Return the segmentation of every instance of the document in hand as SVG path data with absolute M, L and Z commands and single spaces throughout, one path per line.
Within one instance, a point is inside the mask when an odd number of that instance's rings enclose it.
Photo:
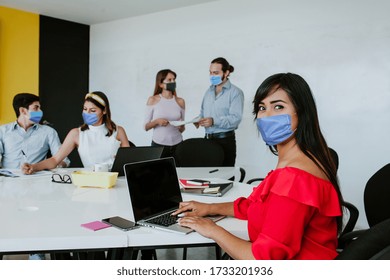
M 180 185 L 184 188 L 208 188 L 210 183 L 211 182 L 207 180 L 197 179 L 179 179 L 179 181 Z

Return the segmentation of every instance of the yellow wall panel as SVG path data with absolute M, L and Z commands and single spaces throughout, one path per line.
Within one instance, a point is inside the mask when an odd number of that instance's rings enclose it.
M 3 7 L 0 6 L 0 125 L 15 120 L 15 114 L 12 107 L 12 100 L 14 95 L 20 92 L 28 92 L 38 94 L 39 86 L 39 15 Z

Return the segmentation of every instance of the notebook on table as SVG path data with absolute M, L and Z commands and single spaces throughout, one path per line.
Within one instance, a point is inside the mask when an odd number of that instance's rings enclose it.
M 124 168 L 123 168 L 125 164 L 130 163 L 148 160 L 156 159 L 160 158 L 163 152 L 164 147 L 154 146 L 144 146 L 142 147 L 120 147 L 117 152 L 116 156 L 111 169 L 111 172 L 119 172 L 118 176 L 124 176 Z
M 199 195 L 208 196 L 220 197 L 222 196 L 229 190 L 233 187 L 233 182 L 229 182 L 225 183 L 210 183 L 207 188 L 182 188 L 180 192 L 184 193 Z
M 182 199 L 175 163 L 173 157 L 125 164 L 124 169 L 134 215 L 135 222 L 140 225 L 159 229 L 167 231 L 185 234 L 192 232 L 194 230 L 178 225 L 176 216 L 171 216 L 171 213 L 177 210 Z M 212 217 L 216 221 L 222 219 L 224 216 Z

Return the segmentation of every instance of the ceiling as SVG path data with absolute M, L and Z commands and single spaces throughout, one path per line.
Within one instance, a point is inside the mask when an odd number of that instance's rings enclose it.
M 139 16 L 168 10 L 195 5 L 216 1 L 219 0 L 0 0 L 0 6 L 6 7 L 39 14 L 56 18 L 89 25 L 111 21 L 126 18 Z

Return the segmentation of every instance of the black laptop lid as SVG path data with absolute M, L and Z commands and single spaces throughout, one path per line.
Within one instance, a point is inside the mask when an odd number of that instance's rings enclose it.
M 182 200 L 174 159 L 171 157 L 169 158 L 165 158 L 141 162 L 131 163 L 124 166 L 127 183 L 129 190 L 134 216 L 136 222 L 149 217 L 169 210 L 174 208 L 178 208 L 179 204 Z
M 162 154 L 164 148 L 157 146 L 144 146 L 140 147 L 120 147 L 117 152 L 113 165 L 110 172 L 119 172 L 118 176 L 124 176 L 124 171 L 123 167 L 126 163 L 130 163 L 149 160 L 156 159 L 160 158 Z

